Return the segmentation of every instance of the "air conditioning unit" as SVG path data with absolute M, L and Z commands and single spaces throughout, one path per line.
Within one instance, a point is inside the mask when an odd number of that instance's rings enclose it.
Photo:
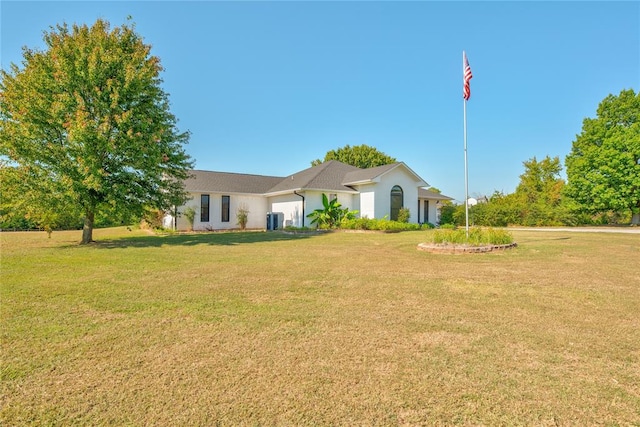
M 283 213 L 275 212 L 270 212 L 268 213 L 267 214 L 267 224 L 266 229 L 270 231 L 277 230 L 281 228 L 282 226 L 284 215 Z

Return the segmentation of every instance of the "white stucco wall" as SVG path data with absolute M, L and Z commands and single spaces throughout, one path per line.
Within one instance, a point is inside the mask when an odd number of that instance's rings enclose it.
M 283 215 L 283 226 L 291 225 L 295 227 L 310 226 L 311 219 L 306 216 L 316 209 L 323 209 L 322 196 L 323 192 L 319 191 L 305 191 L 300 193 L 304 198 L 304 219 L 303 216 L 303 201 L 300 196 L 293 194 L 274 196 L 269 198 L 268 206 L 269 212 L 280 213 Z M 336 194 L 339 203 L 345 208 L 352 210 L 358 209 L 357 195 L 349 193 L 324 192 L 328 197 L 332 194 Z
M 440 211 L 441 205 L 437 203 L 440 201 L 436 199 L 420 199 L 420 222 L 423 223 L 428 222 L 434 225 L 439 225 L 440 221 Z M 429 217 L 425 218 L 424 213 L 424 206 L 427 201 L 429 202 L 428 209 L 428 216 Z
M 302 221 L 302 213 L 303 207 L 302 202 L 302 198 L 294 194 L 286 194 L 288 195 L 275 196 L 268 199 L 267 205 L 270 212 L 283 214 L 282 224 L 278 224 L 282 227 L 290 226 L 301 227 Z
M 399 167 L 391 171 L 381 177 L 379 182 L 358 186 L 357 188 L 360 193 L 360 216 L 364 217 L 380 219 L 385 218 L 390 218 L 390 209 L 391 189 L 396 185 L 400 186 L 403 191 L 403 207 L 409 208 L 410 214 L 410 223 L 418 223 L 418 183 L 413 179 L 413 175 L 401 167 Z
M 359 217 L 364 218 L 375 218 L 375 202 L 376 200 L 375 189 L 372 185 L 360 186 L 359 209 Z
M 229 222 L 222 222 L 222 193 L 209 193 L 210 199 L 209 222 L 200 222 L 201 202 L 201 193 L 191 194 L 191 199 L 183 206 L 179 208 L 179 212 L 183 212 L 188 207 L 193 207 L 196 211 L 193 228 L 195 230 L 214 230 L 235 229 L 239 228 L 237 221 L 237 211 L 239 207 L 243 206 L 249 210 L 247 226 L 248 229 L 258 229 L 265 228 L 266 224 L 267 201 L 264 197 L 240 194 L 223 194 L 230 197 Z M 187 220 L 184 216 L 179 214 L 177 222 L 177 230 L 186 230 L 190 227 Z

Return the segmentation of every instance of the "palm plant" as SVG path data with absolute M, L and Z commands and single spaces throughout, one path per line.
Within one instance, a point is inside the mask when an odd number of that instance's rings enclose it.
M 320 228 L 336 228 L 343 220 L 355 218 L 355 212 L 351 211 L 347 208 L 342 208 L 342 206 L 337 199 L 329 200 L 326 194 L 322 193 L 322 198 L 323 208 L 315 210 L 306 216 L 311 219 L 311 224 L 316 224 Z

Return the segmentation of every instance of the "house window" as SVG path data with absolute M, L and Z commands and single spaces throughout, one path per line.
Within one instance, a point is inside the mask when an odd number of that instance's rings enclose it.
M 200 222 L 209 222 L 210 202 L 210 196 L 207 194 L 202 194 L 201 196 L 200 211 Z
M 230 196 L 223 195 L 222 197 L 221 214 L 221 221 L 224 222 L 229 222 L 230 214 Z
M 425 223 L 429 222 L 429 202 L 428 200 L 424 200 L 424 221 Z
M 329 196 L 329 201 L 337 200 L 338 197 L 336 193 L 331 193 Z
M 390 202 L 390 219 L 396 221 L 398 220 L 399 212 L 403 205 L 403 191 L 401 187 L 396 185 L 391 189 Z

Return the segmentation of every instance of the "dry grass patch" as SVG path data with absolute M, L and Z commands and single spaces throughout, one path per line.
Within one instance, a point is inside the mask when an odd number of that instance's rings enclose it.
M 151 425 L 413 425 L 436 424 L 489 425 L 565 425 L 588 424 L 637 425 L 640 419 L 640 272 L 634 267 L 640 254 L 637 235 L 513 232 L 519 248 L 513 251 L 469 256 L 441 256 L 414 250 L 428 233 L 292 235 L 273 233 L 237 233 L 154 236 L 116 229 L 96 231 L 99 244 L 76 246 L 77 233 L 54 233 L 50 241 L 44 233 L 2 233 L 2 380 L 0 392 L 0 422 L 5 425 L 82 424 Z

